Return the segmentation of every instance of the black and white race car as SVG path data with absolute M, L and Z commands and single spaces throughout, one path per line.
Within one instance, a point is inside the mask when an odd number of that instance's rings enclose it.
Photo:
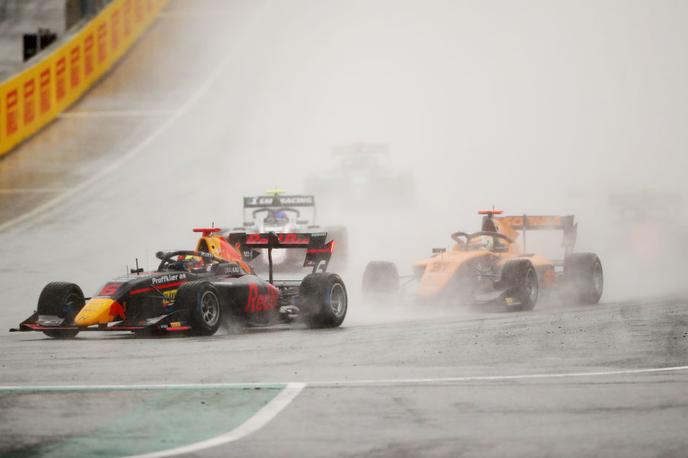
M 342 226 L 332 226 L 322 227 L 316 223 L 316 210 L 315 197 L 311 195 L 287 195 L 282 190 L 277 189 L 268 191 L 265 195 L 243 197 L 243 226 L 232 229 L 244 231 L 248 233 L 306 233 L 314 231 L 326 231 L 336 244 L 336 250 L 332 258 L 332 266 L 337 270 L 342 270 L 346 268 L 347 248 L 347 229 Z M 273 253 L 273 263 L 276 272 L 280 273 L 299 272 L 304 254 L 299 249 Z M 267 268 L 267 256 L 259 256 L 253 263 L 254 268 L 259 272 L 265 272 Z

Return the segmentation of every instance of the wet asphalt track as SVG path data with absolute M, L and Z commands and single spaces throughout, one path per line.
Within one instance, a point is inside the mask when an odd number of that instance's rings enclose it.
M 314 331 L 302 329 L 258 330 L 199 338 L 145 339 L 107 335 L 60 342 L 29 334 L 2 336 L 3 385 L 137 385 L 256 382 L 278 385 L 285 382 L 306 382 L 306 387 L 285 410 L 260 430 L 240 440 L 201 451 L 197 456 L 421 456 L 684 456 L 688 446 L 685 429 L 688 412 L 688 370 L 634 373 L 635 369 L 685 366 L 686 340 L 685 303 L 671 302 L 656 304 L 605 304 L 593 309 L 551 308 L 524 314 L 480 314 L 382 323 L 360 323 L 355 312 L 342 329 Z M 187 421 L 171 421 L 179 429 L 158 426 L 167 411 L 158 405 L 140 414 L 151 418 L 136 429 L 121 428 L 132 442 L 163 449 L 178 435 L 186 438 L 191 424 L 217 436 L 235 427 L 236 410 L 259 408 L 251 401 L 255 388 L 244 389 L 242 397 L 249 407 L 229 405 L 220 415 L 211 409 L 226 406 L 220 387 L 203 396 L 203 391 L 182 392 L 170 397 L 168 390 L 76 392 L 36 393 L 2 393 L 2 450 L 32 446 L 51 456 L 61 439 L 71 443 L 91 434 L 110 444 L 112 425 L 142 406 L 156 405 L 154 396 L 166 396 L 164 405 L 180 403 L 184 410 L 172 412 Z M 131 451 L 120 444 L 114 451 Z
M 39 213 L 0 232 L 2 303 L 0 318 L 0 384 L 19 388 L 0 392 L 0 456 L 124 455 L 167 449 L 221 435 L 242 424 L 290 383 L 306 383 L 290 404 L 258 430 L 238 440 L 197 451 L 194 456 L 686 456 L 688 452 L 688 369 L 688 317 L 685 299 L 605 304 L 593 308 L 542 304 L 531 313 L 512 314 L 480 311 L 433 313 L 360 300 L 356 268 L 344 275 L 351 291 L 350 314 L 342 328 L 333 330 L 279 329 L 222 332 L 211 338 L 146 339 L 93 333 L 70 341 L 55 341 L 38 334 L 10 334 L 6 331 L 31 313 L 42 285 L 51 280 L 76 280 L 88 293 L 132 263 L 135 255 L 150 265 L 152 251 L 194 243 L 189 226 L 205 224 L 219 212 L 238 215 L 240 200 L 260 166 L 226 153 L 244 143 L 232 133 L 251 114 L 246 93 L 259 86 L 250 72 L 260 72 L 274 42 L 284 11 L 277 5 L 258 2 L 176 1 L 126 60 L 70 113 L 0 164 L 2 220 L 40 208 Z M 203 32 L 217 39 L 193 41 L 166 54 L 163 41 L 176 32 L 193 37 Z M 193 46 L 221 46 L 226 41 L 227 61 L 223 67 Z M 192 84 L 187 61 L 192 59 L 202 75 L 215 75 L 204 91 Z M 53 207 L 36 207 L 88 180 L 95 173 L 102 174 Z M 118 386 L 54 392 L 20 388 L 43 386 Z M 153 55 L 159 60 L 155 70 L 141 65 Z M 228 167 L 242 170 L 227 180 Z M 140 390 L 149 385 L 161 385 L 158 390 Z M 241 53 L 247 43 L 254 52 Z M 212 95 L 219 86 L 223 98 Z

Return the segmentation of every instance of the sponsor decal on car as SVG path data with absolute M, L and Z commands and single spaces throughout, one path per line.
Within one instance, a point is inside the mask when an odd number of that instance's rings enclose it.
M 114 295 L 117 290 L 121 285 L 123 283 L 117 282 L 112 282 L 107 284 L 101 289 L 97 295 L 98 296 L 103 296 L 105 297 Z
M 290 233 L 278 233 L 277 238 L 279 243 L 285 245 L 307 245 L 310 241 L 310 234 Z M 247 235 L 246 243 L 252 245 L 267 245 L 269 242 L 268 238 L 261 234 L 253 233 Z
M 247 302 L 245 308 L 245 313 L 254 313 L 272 310 L 277 307 L 279 296 L 279 291 L 273 288 L 261 288 L 256 284 L 249 284 L 249 293 Z
M 279 199 L 283 205 L 313 205 L 314 201 L 313 196 L 281 196 Z
M 174 282 L 186 279 L 186 273 L 181 273 L 179 274 L 172 274 L 166 275 L 159 277 L 152 277 L 152 285 L 156 285 L 165 283 Z
M 241 275 L 243 272 L 241 267 L 237 264 L 229 264 L 227 269 L 227 273 L 230 275 Z
M 170 274 L 159 277 L 155 277 L 151 279 L 151 286 L 132 290 L 130 292 L 131 295 L 135 295 L 148 292 L 155 291 L 159 292 L 165 289 L 178 287 L 185 283 L 187 277 L 185 273 L 181 273 L 177 274 Z
M 173 302 L 176 296 L 178 289 L 174 289 L 172 290 L 168 290 L 163 292 L 164 299 L 165 303 L 164 305 L 167 305 Z
M 314 206 L 314 197 L 305 195 L 290 195 L 288 196 L 282 195 L 280 196 L 256 196 L 244 197 L 244 207 L 269 207 L 292 206 Z

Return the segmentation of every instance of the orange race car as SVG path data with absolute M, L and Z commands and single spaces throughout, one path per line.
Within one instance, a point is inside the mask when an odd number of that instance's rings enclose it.
M 542 290 L 558 290 L 566 300 L 578 303 L 595 304 L 599 302 L 603 289 L 603 270 L 599 257 L 593 253 L 574 253 L 577 231 L 573 216 L 497 216 L 503 213 L 497 210 L 479 211 L 483 217 L 481 231 L 473 233 L 455 232 L 451 236 L 455 243 L 448 251 L 444 249 L 434 249 L 432 257 L 418 261 L 414 266 L 414 274 L 407 277 L 411 280 L 404 285 L 395 264 L 382 261 L 371 261 L 366 267 L 363 277 L 363 293 L 399 293 L 413 280 L 418 280 L 417 299 L 428 302 L 473 304 L 501 302 L 509 310 L 530 310 L 534 308 Z M 563 260 L 555 260 L 526 251 L 527 231 L 558 230 L 563 231 Z

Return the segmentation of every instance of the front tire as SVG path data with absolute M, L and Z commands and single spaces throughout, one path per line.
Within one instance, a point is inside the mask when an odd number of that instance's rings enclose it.
M 51 282 L 44 287 L 39 297 L 37 309 L 39 315 L 47 315 L 56 316 L 64 319 L 64 325 L 73 325 L 76 316 L 85 304 L 85 299 L 81 288 L 76 284 L 64 282 Z M 78 329 L 53 329 L 43 331 L 45 335 L 53 338 L 64 339 L 75 337 L 79 331 Z
M 327 328 L 338 327 L 344 321 L 348 307 L 348 299 L 345 285 L 339 275 L 331 273 L 313 273 L 304 278 L 299 288 L 300 308 L 304 314 L 305 322 L 312 328 Z
M 175 303 L 180 310 L 187 310 L 189 315 L 189 321 L 193 334 L 204 336 L 210 336 L 216 333 L 221 324 L 222 318 L 222 307 L 219 295 L 215 287 L 210 283 L 203 281 L 190 282 L 181 286 L 176 294 Z

